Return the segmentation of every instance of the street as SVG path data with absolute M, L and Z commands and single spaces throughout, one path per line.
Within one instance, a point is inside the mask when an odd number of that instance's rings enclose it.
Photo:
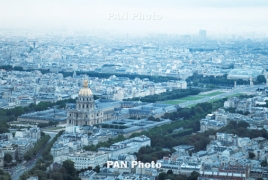
M 12 177 L 12 180 L 19 180 L 19 178 L 24 172 L 29 170 L 34 167 L 35 164 L 38 159 L 42 158 L 42 153 L 44 149 L 43 147 L 37 154 L 36 158 L 32 160 L 28 161 L 27 162 L 23 164 L 23 163 L 18 164 L 17 167 L 21 167 L 17 170 L 13 171 L 13 173 L 11 177 Z M 51 137 L 48 142 L 48 143 L 55 137 L 57 133 L 55 132 L 42 131 L 44 132 L 44 133 L 49 135 Z

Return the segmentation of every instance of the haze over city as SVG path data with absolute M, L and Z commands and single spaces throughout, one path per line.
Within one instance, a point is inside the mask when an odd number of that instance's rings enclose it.
M 22 1 L 8 0 L 0 0 L 0 29 L 7 29 L 58 30 L 90 30 L 120 33 L 140 34 L 153 33 L 178 34 L 191 34 L 195 33 L 200 29 L 206 29 L 211 34 L 222 34 L 267 33 L 268 25 L 267 19 L 268 13 L 268 1 L 264 0 L 253 1 L 251 0 L 204 0 L 200 1 L 194 0 L 182 1 L 168 0 L 164 1 L 154 0 L 130 0 L 126 1 L 120 0 L 114 0 L 108 1 L 102 0 L 98 1 L 86 0 L 73 1 L 69 0 L 59 0 L 55 1 L 49 0 L 28 0 Z M 158 20 L 142 20 L 138 17 L 133 20 L 131 17 L 136 14 L 149 15 L 156 14 L 162 17 Z M 128 13 L 128 18 L 120 21 L 117 16 L 122 16 Z

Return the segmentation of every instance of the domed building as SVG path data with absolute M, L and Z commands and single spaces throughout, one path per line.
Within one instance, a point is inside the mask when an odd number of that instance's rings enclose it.
M 76 107 L 77 108 L 68 110 L 67 115 L 67 124 L 70 125 L 79 126 L 88 125 L 92 125 L 100 123 L 104 121 L 103 111 L 95 107 L 95 103 L 92 92 L 88 86 L 88 81 L 84 79 L 84 84 L 79 93 L 76 102 Z

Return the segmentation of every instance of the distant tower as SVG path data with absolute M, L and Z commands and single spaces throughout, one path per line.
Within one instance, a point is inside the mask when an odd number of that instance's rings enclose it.
M 234 87 L 235 89 L 237 84 L 235 80 L 234 82 Z
M 206 30 L 199 30 L 199 36 L 200 40 L 205 40 L 206 38 Z
M 76 76 L 76 71 L 74 71 L 73 73 L 73 77 L 74 79 L 77 75 Z
M 254 85 L 253 84 L 252 78 L 250 78 L 250 86 Z

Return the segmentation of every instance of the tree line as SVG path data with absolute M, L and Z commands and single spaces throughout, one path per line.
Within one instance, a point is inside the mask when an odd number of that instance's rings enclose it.
M 37 161 L 34 167 L 28 171 L 26 171 L 20 176 L 20 180 L 25 180 L 31 176 L 38 176 L 39 179 L 42 180 L 52 179 L 57 180 L 78 180 L 77 173 L 73 174 L 74 171 L 72 169 L 68 169 L 69 165 L 69 163 L 64 163 L 63 161 L 63 166 L 58 171 L 52 172 L 46 172 L 47 168 L 53 161 L 53 157 L 50 153 L 50 151 L 53 145 L 57 140 L 63 133 L 65 131 L 60 131 L 45 147 L 42 153 L 42 158 L 37 160 Z
M 75 103 L 75 100 L 73 99 L 67 99 L 65 100 L 61 100 L 54 103 L 50 102 L 41 102 L 37 104 L 32 103 L 28 106 L 22 107 L 21 106 L 9 109 L 4 109 L 0 108 L 0 134 L 3 133 L 9 132 L 8 127 L 9 129 L 9 125 L 6 123 L 12 121 L 16 121 L 18 116 L 22 115 L 23 114 L 32 112 L 37 111 L 41 111 L 46 110 L 51 107 L 56 106 L 59 108 L 64 108 L 66 107 L 66 103 Z M 39 127 L 44 127 L 48 126 L 55 125 L 58 123 L 56 122 L 52 122 L 49 124 L 40 124 Z
M 11 177 L 9 173 L 4 171 L 1 169 L 0 170 L 0 179 L 3 180 L 11 180 Z
M 191 95 L 196 95 L 200 93 L 201 91 L 200 89 L 192 88 L 188 89 L 178 89 L 171 91 L 164 92 L 160 94 L 151 95 L 139 98 L 140 97 L 137 97 L 129 99 L 123 99 L 126 101 L 139 101 L 153 103 L 159 101 L 163 101 L 176 99 L 185 97 Z
M 39 159 L 36 163 L 34 167 L 30 170 L 25 172 L 20 176 L 20 180 L 26 180 L 28 177 L 33 176 L 37 176 L 39 180 L 80 180 L 82 179 L 78 178 L 78 171 L 75 170 L 74 164 L 75 163 L 70 160 L 67 160 L 63 161 L 62 165 L 63 166 L 58 169 L 54 171 L 51 171 L 47 172 L 47 167 L 50 165 L 43 159 Z
M 186 175 L 178 174 L 173 174 L 173 171 L 171 170 L 166 171 L 168 172 L 162 172 L 157 176 L 156 180 L 163 180 L 167 179 L 174 180 L 197 180 L 199 175 L 201 175 L 198 172 L 194 171 L 190 174 L 191 175 L 187 177 Z
M 53 157 L 50 153 L 52 147 L 57 140 L 63 133 L 65 131 L 61 131 L 52 139 L 53 140 L 49 142 L 46 146 L 42 153 L 42 157 L 46 160 L 49 161 L 53 161 Z
M 98 148 L 103 147 L 109 147 L 113 144 L 118 142 L 126 140 L 126 138 L 122 135 L 118 135 L 117 137 L 113 139 L 111 138 L 109 138 L 109 140 L 105 142 L 101 142 L 96 145 L 92 145 L 94 144 L 88 146 L 84 146 L 83 149 L 87 151 L 98 151 Z
M 49 135 L 45 135 L 41 136 L 39 140 L 35 143 L 33 148 L 27 151 L 24 155 L 24 159 L 28 161 L 34 158 L 41 149 L 45 146 L 48 141 L 49 141 L 50 137 Z
M 203 84 L 209 84 L 221 86 L 234 86 L 234 82 L 236 81 L 236 84 L 239 85 L 249 85 L 249 80 L 235 79 L 237 80 L 231 79 L 227 79 L 227 74 L 225 74 L 222 76 L 213 77 L 215 76 L 210 76 L 202 77 L 204 76 L 195 72 L 192 76 L 188 77 L 186 80 L 188 84 L 192 84 L 191 83 L 195 86 L 197 86 Z M 258 75 L 256 79 L 253 83 L 255 84 L 259 84 L 266 83 L 266 79 L 265 79 L 264 75 Z

